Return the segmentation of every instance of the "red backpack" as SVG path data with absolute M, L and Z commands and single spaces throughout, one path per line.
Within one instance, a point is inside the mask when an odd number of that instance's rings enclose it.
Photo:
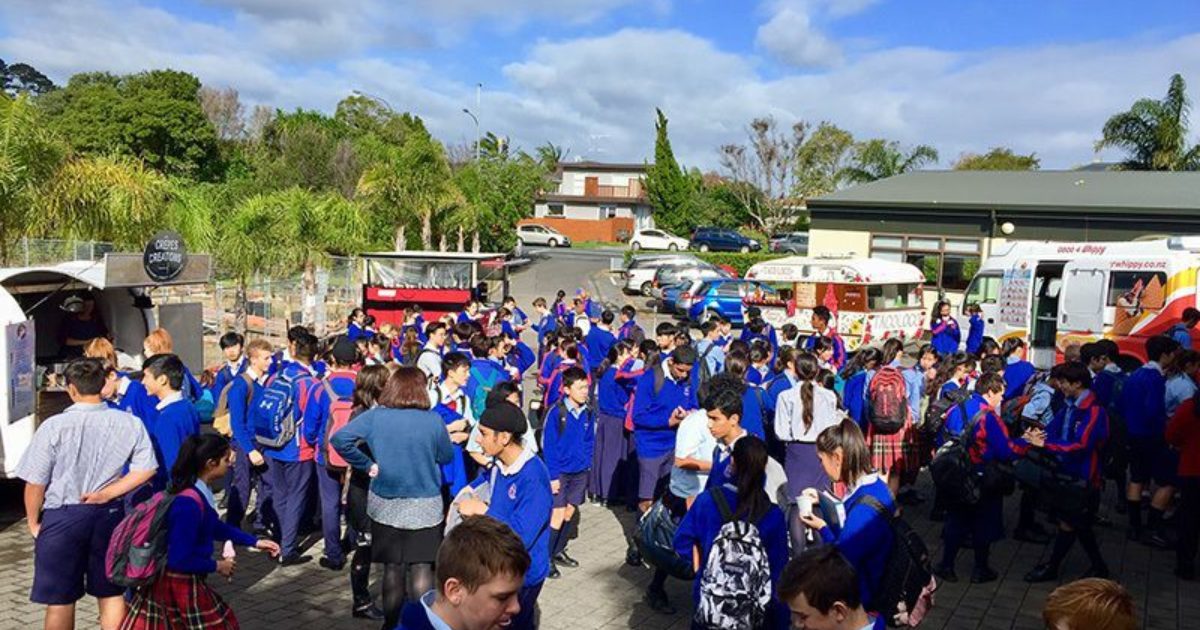
M 176 498 L 185 496 L 197 503 L 203 513 L 204 501 L 195 489 L 188 488 L 175 495 L 165 491 L 156 492 L 152 497 L 133 507 L 131 512 L 124 516 L 112 533 L 105 557 L 105 571 L 109 581 L 119 586 L 134 588 L 150 584 L 166 567 L 167 545 L 167 516 L 171 505 Z
M 353 410 L 353 402 L 352 397 L 344 398 L 338 396 L 330 385 L 328 379 L 322 382 L 329 400 L 329 417 L 327 418 L 324 438 L 325 458 L 326 467 L 335 470 L 345 470 L 349 465 L 342 456 L 332 447 L 330 438 L 350 422 Z
M 870 382 L 868 394 L 868 420 L 875 433 L 885 435 L 895 434 L 903 429 L 907 422 L 909 414 L 906 386 L 901 369 L 888 365 L 878 370 Z

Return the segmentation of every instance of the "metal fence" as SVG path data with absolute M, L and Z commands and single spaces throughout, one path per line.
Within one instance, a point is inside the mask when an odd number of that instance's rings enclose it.
M 24 238 L 8 245 L 6 258 L 0 261 L 0 265 L 7 267 L 23 267 L 54 264 L 64 262 L 80 260 L 98 260 L 107 253 L 116 251 L 112 244 L 104 242 L 55 239 L 37 239 Z

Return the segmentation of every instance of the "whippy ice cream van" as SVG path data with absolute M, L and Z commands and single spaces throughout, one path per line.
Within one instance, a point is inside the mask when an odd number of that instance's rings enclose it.
M 1054 365 L 1068 346 L 1108 338 L 1118 343 L 1124 368 L 1146 362 L 1145 339 L 1165 332 L 1179 320 L 1184 309 L 1196 306 L 1197 271 L 1200 266 L 1200 237 L 1173 237 L 1133 242 L 1014 242 L 1000 247 L 983 264 L 967 290 L 964 304 L 978 303 L 982 309 L 988 335 L 1000 340 L 1019 336 L 1029 343 L 1031 362 L 1044 369 Z
M 920 338 L 927 324 L 922 298 L 923 273 L 911 264 L 869 258 L 829 257 L 788 257 L 755 264 L 744 276 L 770 286 L 778 292 L 774 297 L 757 293 L 746 298 L 746 306 L 759 306 L 765 321 L 777 328 L 787 323 L 795 324 L 804 335 L 814 333 L 811 321 L 813 308 L 826 306 L 833 315 L 832 324 L 843 339 L 848 351 L 893 337 L 904 339 Z

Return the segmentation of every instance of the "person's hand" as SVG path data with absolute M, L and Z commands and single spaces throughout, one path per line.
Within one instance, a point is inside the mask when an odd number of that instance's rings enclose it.
M 808 497 L 812 501 L 813 505 L 818 505 L 820 498 L 818 491 L 814 488 L 808 488 L 802 491 L 801 496 Z
M 464 431 L 467 426 L 467 422 L 464 418 L 450 423 L 446 425 L 448 432 L 452 434 Z
M 223 559 L 216 562 L 216 572 L 229 580 L 232 579 L 236 566 L 236 560 L 231 558 L 229 559 Z
M 1029 443 L 1036 447 L 1044 447 L 1046 434 L 1043 430 L 1035 429 L 1029 429 L 1025 431 L 1023 438 Z
M 678 426 L 683 421 L 687 414 L 687 411 L 680 407 L 677 407 L 672 413 L 669 419 L 669 426 L 674 427 Z
M 453 444 L 460 444 L 465 442 L 469 439 L 469 434 L 465 432 L 459 432 L 450 434 L 450 439 Z
M 459 511 L 462 516 L 476 516 L 485 514 L 487 510 L 487 504 L 477 498 L 469 497 L 461 500 L 457 503 Z
M 249 452 L 248 455 L 249 461 L 255 466 L 262 466 L 265 462 L 264 456 L 256 449 Z
M 379 468 L 378 464 L 372 464 L 368 471 L 368 476 L 371 478 L 376 478 L 379 473 Z
M 41 523 L 34 521 L 28 521 L 27 524 L 32 537 L 36 540 L 40 531 Z
M 95 492 L 81 495 L 82 504 L 94 505 L 109 503 L 114 498 L 108 490 L 108 486 Z
M 281 548 L 279 544 L 269 539 L 258 539 L 253 547 L 260 550 L 267 551 L 272 558 L 277 557 L 281 552 Z
M 553 494 L 558 494 L 560 490 L 561 486 L 561 481 L 556 479 L 551 481 L 551 489 Z
M 814 515 L 800 517 L 800 520 L 809 528 L 815 530 L 820 530 L 826 527 L 827 523 L 822 519 Z

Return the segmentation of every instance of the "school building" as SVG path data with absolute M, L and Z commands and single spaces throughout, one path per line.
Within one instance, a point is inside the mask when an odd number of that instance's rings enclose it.
M 807 202 L 811 220 L 809 253 L 813 256 L 850 254 L 908 262 L 925 271 L 928 289 L 944 290 L 951 299 L 959 298 L 983 260 L 998 245 L 1010 240 L 1041 240 L 1075 242 L 1126 241 L 1153 236 L 1200 234 L 1200 173 L 1115 171 L 927 171 L 910 173 L 842 190 Z
M 538 224 L 553 228 L 577 241 L 627 241 L 636 230 L 654 227 L 651 205 L 645 194 L 644 181 L 647 165 L 591 162 L 560 163 L 552 184 L 535 199 L 534 218 L 521 220 L 520 224 Z

